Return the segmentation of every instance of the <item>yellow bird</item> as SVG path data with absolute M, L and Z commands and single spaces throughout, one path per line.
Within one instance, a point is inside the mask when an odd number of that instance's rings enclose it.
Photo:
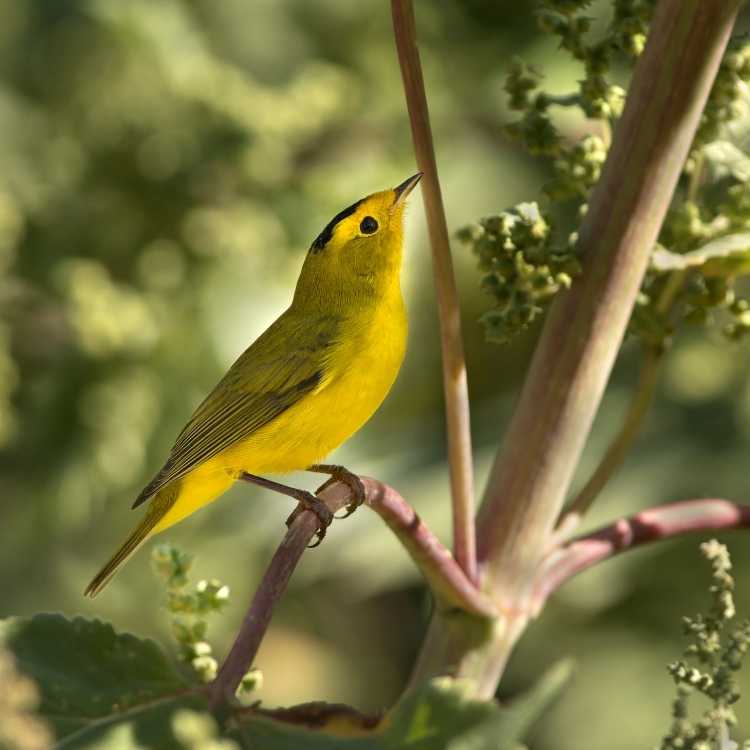
M 298 499 L 298 509 L 311 509 L 319 518 L 319 540 L 332 519 L 329 509 L 311 493 L 265 479 L 257 475 L 307 469 L 327 474 L 352 486 L 355 498 L 349 512 L 364 499 L 359 478 L 342 467 L 317 463 L 362 427 L 382 403 L 395 380 L 406 350 L 407 322 L 400 286 L 405 199 L 423 176 L 419 172 L 395 188 L 372 194 L 337 213 L 313 242 L 305 259 L 291 305 L 239 358 L 188 420 L 163 467 L 139 495 L 133 507 L 150 500 L 145 516 L 135 530 L 86 588 L 85 594 L 94 597 L 143 542 L 216 499 L 240 478 Z

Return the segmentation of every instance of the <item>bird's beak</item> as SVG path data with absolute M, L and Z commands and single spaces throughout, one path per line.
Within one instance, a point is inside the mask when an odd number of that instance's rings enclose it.
M 394 208 L 403 204 L 407 197 L 423 176 L 423 172 L 418 172 L 394 188 L 395 198 L 393 205 Z

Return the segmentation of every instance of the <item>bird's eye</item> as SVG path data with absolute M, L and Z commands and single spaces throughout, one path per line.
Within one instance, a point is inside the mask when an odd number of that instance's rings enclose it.
M 375 233 L 378 229 L 378 223 L 372 216 L 367 216 L 363 218 L 360 224 L 360 231 L 364 234 L 371 234 Z

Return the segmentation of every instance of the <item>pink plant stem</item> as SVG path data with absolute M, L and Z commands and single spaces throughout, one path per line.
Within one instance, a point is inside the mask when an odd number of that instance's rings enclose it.
M 653 542 L 699 531 L 726 531 L 750 526 L 750 506 L 736 503 L 722 499 L 695 499 L 676 502 L 650 508 L 627 518 L 620 519 L 595 531 L 573 540 L 561 548 L 553 550 L 541 565 L 532 597 L 532 610 L 538 612 L 550 594 L 572 577 L 606 559 L 628 550 Z
M 499 614 L 489 598 L 478 590 L 450 553 L 422 521 L 412 507 L 392 487 L 368 478 L 363 478 L 367 496 L 366 503 L 380 516 L 399 539 L 423 574 L 436 599 L 438 608 L 459 609 L 478 617 L 493 618 Z
M 315 535 L 318 523 L 316 516 L 309 511 L 299 514 L 288 530 L 284 538 L 274 554 L 254 595 L 239 632 L 216 678 L 209 688 L 209 706 L 213 710 L 232 700 L 243 677 L 252 665 L 269 624 L 274 608 L 286 589 L 292 574 L 302 555 Z M 327 492 L 325 502 L 331 511 L 335 512 L 346 504 L 349 492 L 339 485 Z
M 361 477 L 366 495 L 366 504 L 381 516 L 405 547 L 425 577 L 440 609 L 460 609 L 479 618 L 493 618 L 497 614 L 490 600 L 476 589 L 452 557 L 409 505 L 394 489 L 373 479 Z M 232 699 L 243 676 L 252 665 L 269 624 L 274 608 L 286 589 L 292 574 L 302 555 L 312 540 L 317 528 L 317 519 L 310 511 L 298 515 L 274 554 L 256 591 L 236 639 L 214 682 L 209 687 L 210 705 L 213 711 Z M 318 497 L 335 513 L 350 501 L 350 489 L 338 482 L 322 491 Z
M 395 39 L 410 121 L 417 164 L 424 174 L 421 187 L 433 259 L 433 266 L 441 341 L 449 466 L 452 496 L 454 553 L 458 563 L 470 581 L 477 582 L 473 468 L 467 376 L 461 328 L 460 309 L 453 268 L 447 225 L 438 174 L 420 59 L 416 41 L 415 20 L 411 0 L 392 0 L 392 14 Z

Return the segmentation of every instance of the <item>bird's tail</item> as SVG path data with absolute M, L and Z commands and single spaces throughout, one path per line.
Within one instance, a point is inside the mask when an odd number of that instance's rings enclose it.
M 171 502 L 165 508 L 164 503 L 158 502 L 161 498 L 157 496 L 152 501 L 146 514 L 138 526 L 112 557 L 86 587 L 84 595 L 93 598 L 104 588 L 125 562 L 129 559 L 151 534 L 159 521 L 163 517 Z

